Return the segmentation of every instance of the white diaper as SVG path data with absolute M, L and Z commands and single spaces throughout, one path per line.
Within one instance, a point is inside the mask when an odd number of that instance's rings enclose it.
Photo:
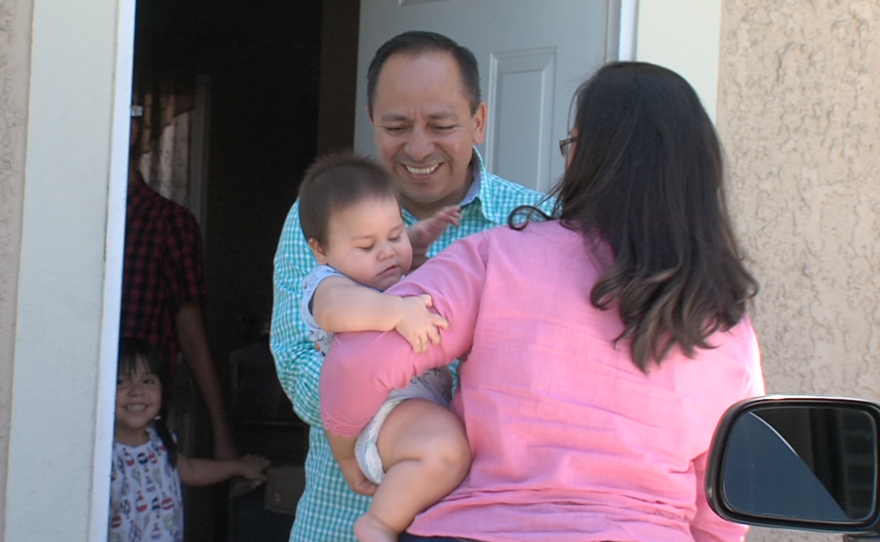
M 453 381 L 452 372 L 446 366 L 430 370 L 412 380 L 406 388 L 392 391 L 388 398 L 382 405 L 377 413 L 358 437 L 355 450 L 358 463 L 362 471 L 368 479 L 377 484 L 381 483 L 385 475 L 383 464 L 378 451 L 377 442 L 380 431 L 390 412 L 398 405 L 407 399 L 418 398 L 429 400 L 447 408 L 451 399 Z

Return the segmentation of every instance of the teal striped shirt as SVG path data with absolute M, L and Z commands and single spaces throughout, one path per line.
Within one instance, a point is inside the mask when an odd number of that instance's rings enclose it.
M 290 538 L 291 542 L 357 542 L 352 529 L 355 520 L 366 512 L 371 498 L 355 494 L 349 488 L 331 452 L 321 421 L 319 387 L 323 357 L 316 350 L 300 317 L 300 296 L 302 279 L 317 265 L 300 228 L 299 202 L 293 205 L 285 222 L 275 258 L 274 287 L 274 301 L 271 332 L 271 346 L 280 382 L 292 402 L 297 415 L 311 426 L 308 455 L 305 463 L 306 486 L 297 508 L 296 518 Z M 450 227 L 430 249 L 428 256 L 432 256 L 458 239 L 500 225 L 507 224 L 509 213 L 518 206 L 539 203 L 545 195 L 486 172 L 480 153 L 474 149 L 474 184 L 462 203 L 460 227 Z M 404 220 L 409 227 L 418 220 L 404 208 Z M 551 203 L 542 206 L 549 212 Z

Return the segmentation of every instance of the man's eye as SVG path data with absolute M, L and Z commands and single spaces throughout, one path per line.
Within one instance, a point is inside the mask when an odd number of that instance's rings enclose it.
M 435 125 L 434 130 L 440 132 L 447 132 L 452 131 L 455 127 L 455 125 L 442 125 L 440 126 L 436 126 Z
M 388 133 L 395 134 L 399 134 L 403 133 L 406 129 L 405 127 L 399 126 L 388 126 L 390 127 L 385 127 L 385 129 Z

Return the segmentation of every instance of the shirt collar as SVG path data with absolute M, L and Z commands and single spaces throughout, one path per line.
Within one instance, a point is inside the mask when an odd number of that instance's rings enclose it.
M 475 146 L 471 165 L 472 169 L 472 175 L 473 181 L 469 189 L 460 204 L 461 207 L 468 205 L 480 196 L 481 186 L 484 184 L 483 179 L 485 176 L 485 169 L 482 158 L 476 147 Z

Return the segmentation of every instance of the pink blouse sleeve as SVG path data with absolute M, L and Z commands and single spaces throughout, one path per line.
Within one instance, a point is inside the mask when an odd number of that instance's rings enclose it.
M 701 455 L 693 461 L 697 484 L 697 491 L 696 514 L 691 523 L 691 532 L 696 542 L 742 542 L 748 530 L 747 526 L 725 521 L 716 514 L 709 505 L 706 495 L 705 486 L 708 452 Z M 741 358 L 748 364 L 741 387 L 739 399 L 743 399 L 765 395 L 765 386 L 760 359 L 760 354 L 757 339 L 750 319 L 747 315 L 738 326 L 738 331 L 747 337 L 746 346 Z
M 405 296 L 428 294 L 432 296 L 435 310 L 449 321 L 449 330 L 441 330 L 441 344 L 432 346 L 426 353 L 416 355 L 406 340 L 396 332 L 355 332 L 338 334 L 324 362 L 321 379 L 322 418 L 326 429 L 336 435 L 348 437 L 357 435 L 374 415 L 392 390 L 404 388 L 413 377 L 429 369 L 449 364 L 467 352 L 471 346 L 485 278 L 488 235 L 484 232 L 458 241 L 427 262 L 415 272 L 385 292 L 391 294 Z

